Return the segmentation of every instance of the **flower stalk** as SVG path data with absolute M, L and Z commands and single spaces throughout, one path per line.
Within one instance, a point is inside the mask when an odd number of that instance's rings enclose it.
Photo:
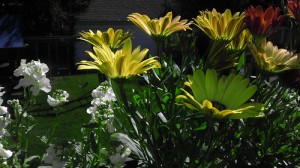
M 139 147 L 143 148 L 144 155 L 147 157 L 149 162 L 153 162 L 152 157 L 148 156 L 148 154 L 147 150 L 149 150 L 154 151 L 149 153 L 151 153 L 155 152 L 157 156 L 158 156 L 158 154 L 154 145 L 152 140 L 147 132 L 145 128 L 143 128 L 141 119 L 138 119 L 139 116 L 134 112 L 134 108 L 133 110 L 128 103 L 128 99 L 126 93 L 125 84 L 126 80 L 124 79 L 113 79 L 115 80 L 111 80 L 111 85 L 113 89 L 117 99 L 119 103 L 122 102 L 122 106 L 126 109 L 125 110 L 129 115 L 127 118 L 129 123 L 131 124 L 132 130 L 135 130 L 135 126 L 136 127 L 138 132 L 135 132 L 137 136 L 142 135 L 139 139 L 140 144 L 144 144 L 145 141 L 144 141 L 146 138 L 147 145 L 142 145 Z M 134 122 L 135 123 L 133 123 L 130 118 L 131 116 Z M 156 157 L 156 161 L 160 159 L 159 157 Z

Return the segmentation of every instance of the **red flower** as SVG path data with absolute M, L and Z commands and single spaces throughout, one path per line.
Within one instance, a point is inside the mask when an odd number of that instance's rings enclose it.
M 287 10 L 291 17 L 293 17 L 295 19 L 300 21 L 300 0 L 289 0 L 287 6 Z
M 260 5 L 255 8 L 251 5 L 249 9 L 246 12 L 245 23 L 248 28 L 252 34 L 256 36 L 263 37 L 271 34 L 277 30 L 282 24 L 284 19 L 284 16 L 279 14 L 279 7 L 275 8 L 275 9 L 271 6 L 264 12 L 263 8 Z

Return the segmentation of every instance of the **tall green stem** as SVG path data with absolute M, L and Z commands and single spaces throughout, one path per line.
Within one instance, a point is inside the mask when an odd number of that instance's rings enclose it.
M 211 40 L 209 47 L 209 51 L 206 58 L 204 66 L 204 70 L 206 70 L 212 68 L 218 68 L 217 66 L 220 61 L 220 55 L 224 56 L 223 55 L 222 53 L 225 51 L 224 49 L 228 42 L 227 42 L 223 40 L 213 40 L 212 42 Z
M 28 111 L 31 106 L 31 96 L 32 96 L 31 92 L 27 86 L 25 89 L 24 87 L 24 100 L 23 107 L 21 112 L 19 111 L 20 109 L 16 107 L 18 109 L 14 109 L 14 113 L 16 118 L 15 126 L 16 132 L 16 147 L 17 149 L 21 149 L 22 145 L 21 139 L 23 135 L 23 134 L 20 129 L 22 124 L 23 124 L 24 120 L 24 118 L 23 118 L 26 111 Z M 26 138 L 27 140 L 27 136 L 25 136 Z M 26 124 L 25 122 L 24 124 Z
M 207 167 L 205 165 L 206 163 L 211 150 L 214 136 L 214 124 L 212 120 L 210 119 L 208 119 L 207 124 L 206 133 L 205 137 L 209 137 L 208 140 L 208 145 L 204 155 L 204 158 L 202 163 L 203 167 Z
M 141 134 L 142 135 L 142 139 L 139 139 L 140 143 L 143 144 L 144 144 L 144 139 L 146 139 L 148 145 L 149 144 L 151 148 L 151 150 L 155 151 L 155 147 L 149 135 L 146 130 L 145 128 L 144 130 L 140 120 L 140 119 L 137 118 L 140 117 L 136 114 L 134 109 L 131 109 L 128 103 L 128 101 L 126 93 L 124 86 L 125 82 L 125 79 L 116 79 L 111 81 L 112 83 L 112 87 L 119 103 L 121 103 L 120 105 L 124 107 L 126 112 L 131 116 L 134 122 L 134 124 L 128 117 L 128 121 L 131 125 L 131 126 L 134 131 L 136 126 L 138 132 L 136 132 L 137 135 Z M 141 145 L 141 148 L 144 148 L 146 154 L 147 154 L 147 150 L 144 145 Z M 147 155 L 148 161 L 152 161 L 152 159 L 148 156 Z M 158 159 L 160 158 L 155 158 Z

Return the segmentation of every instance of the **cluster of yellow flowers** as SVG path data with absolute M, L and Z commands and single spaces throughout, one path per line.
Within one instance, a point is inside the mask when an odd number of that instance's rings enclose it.
M 202 30 L 212 41 L 211 49 L 206 58 L 204 70 L 198 70 L 188 77 L 188 81 L 184 84 L 191 89 L 193 95 L 182 89 L 184 94 L 177 96 L 178 104 L 187 106 L 188 108 L 199 111 L 205 116 L 218 119 L 225 118 L 236 119 L 252 117 L 262 117 L 263 104 L 255 102 L 247 103 L 255 93 L 258 88 L 254 85 L 249 85 L 250 79 L 243 79 L 242 75 L 237 75 L 232 73 L 228 76 L 219 78 L 217 72 L 237 65 L 242 52 L 243 52 L 248 45 L 253 55 L 254 59 L 259 68 L 269 72 L 276 73 L 291 69 L 300 69 L 299 59 L 297 55 L 284 49 L 279 49 L 270 42 L 265 41 L 266 36 L 273 32 L 279 27 L 282 22 L 282 18 L 279 14 L 277 9 L 270 8 L 264 13 L 261 7 L 251 7 L 248 11 L 241 13 L 237 12 L 233 14 L 228 8 L 224 13 L 219 13 L 215 8 L 211 11 L 200 11 L 200 15 L 193 19 L 193 21 L 184 20 L 180 20 L 180 15 L 172 19 L 172 12 L 168 13 L 163 17 L 151 19 L 146 15 L 135 13 L 129 15 L 128 19 L 134 24 L 148 34 L 154 41 L 157 44 L 164 41 L 167 37 L 176 32 L 184 30 L 191 30 L 191 25 L 194 25 Z M 132 34 L 118 30 L 114 31 L 111 27 L 107 32 L 83 32 L 80 39 L 85 41 L 93 45 L 93 52 L 86 51 L 94 61 L 80 61 L 78 69 L 96 69 L 110 78 L 129 78 L 137 74 L 146 73 L 149 69 L 162 67 L 160 62 L 153 57 L 143 60 L 147 54 L 148 49 L 140 50 L 139 46 L 132 51 L 132 44 L 130 38 Z M 253 23 L 258 20 L 262 23 Z M 275 26 L 269 25 L 275 23 Z

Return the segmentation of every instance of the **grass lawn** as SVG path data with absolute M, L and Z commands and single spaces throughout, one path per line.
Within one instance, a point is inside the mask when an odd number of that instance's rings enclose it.
M 62 89 L 67 91 L 70 95 L 69 102 L 65 104 L 58 114 L 58 124 L 54 136 L 58 140 L 72 140 L 74 139 L 79 140 L 81 136 L 80 131 L 81 126 L 86 123 L 90 120 L 90 116 L 86 113 L 86 109 L 90 106 L 90 102 L 92 99 L 91 95 L 91 91 L 97 87 L 99 83 L 97 74 L 86 74 L 84 75 L 66 76 L 62 76 L 50 78 L 52 87 L 51 93 L 56 89 Z M 47 147 L 43 143 L 38 137 L 39 136 L 41 137 L 51 130 L 56 118 L 55 113 L 50 106 L 46 103 L 47 94 L 41 92 L 37 98 L 36 96 L 36 105 L 29 112 L 34 116 L 36 125 L 30 133 L 28 154 L 30 155 L 43 154 Z

